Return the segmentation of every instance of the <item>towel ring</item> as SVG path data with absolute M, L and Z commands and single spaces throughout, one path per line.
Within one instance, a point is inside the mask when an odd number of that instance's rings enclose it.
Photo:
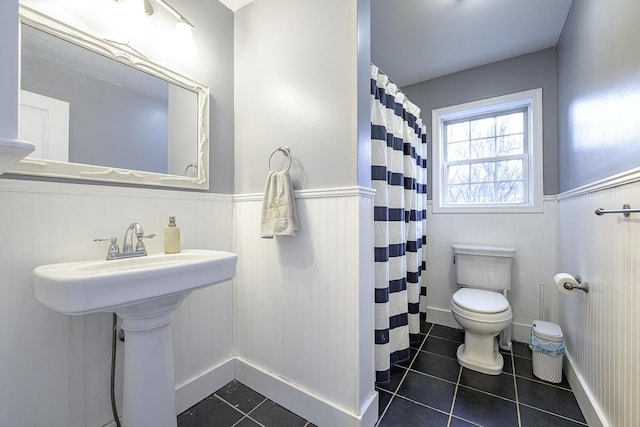
M 280 152 L 288 158 L 288 164 L 286 170 L 284 170 L 288 172 L 291 166 L 291 161 L 290 148 L 286 146 L 280 146 L 282 147 L 277 147 L 271 154 L 268 163 L 270 172 L 274 170 L 271 167 L 271 161 L 274 155 L 278 152 Z
M 198 167 L 193 163 L 191 163 L 186 166 L 184 173 L 185 176 L 188 176 L 187 172 L 188 174 L 189 169 L 193 168 L 195 171 L 196 177 L 198 174 Z

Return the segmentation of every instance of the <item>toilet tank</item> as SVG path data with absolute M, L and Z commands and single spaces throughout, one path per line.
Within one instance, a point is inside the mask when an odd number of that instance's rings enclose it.
M 454 261 L 456 272 L 456 281 L 459 286 L 499 291 L 505 289 L 510 291 L 511 287 L 512 261 L 515 255 L 515 249 L 508 247 L 490 246 L 466 244 L 452 244 L 453 249 Z

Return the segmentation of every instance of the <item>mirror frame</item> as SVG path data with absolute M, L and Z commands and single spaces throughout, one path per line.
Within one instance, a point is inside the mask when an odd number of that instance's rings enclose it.
M 108 182 L 193 189 L 209 190 L 209 88 L 189 78 L 157 64 L 130 48 L 106 41 L 54 19 L 24 5 L 20 5 L 20 23 L 25 24 L 104 56 L 147 73 L 195 93 L 197 97 L 198 126 L 197 133 L 197 176 L 191 177 L 109 167 L 32 158 L 26 158 L 7 172 L 16 174 Z

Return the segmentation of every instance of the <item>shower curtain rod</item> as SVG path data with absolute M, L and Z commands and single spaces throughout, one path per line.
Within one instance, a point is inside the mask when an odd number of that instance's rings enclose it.
M 375 64 L 372 63 L 372 65 L 376 66 L 378 70 L 378 72 L 387 77 L 391 83 L 393 83 L 396 87 L 400 88 L 401 86 L 394 82 L 387 73 L 384 72 L 380 67 Z

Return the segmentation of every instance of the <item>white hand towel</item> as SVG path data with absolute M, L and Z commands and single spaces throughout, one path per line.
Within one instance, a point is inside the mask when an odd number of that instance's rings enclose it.
M 299 229 L 297 213 L 293 188 L 290 177 L 287 171 L 270 171 L 267 178 L 265 186 L 262 208 L 261 233 L 261 238 L 271 238 L 276 235 L 295 235 L 295 231 Z

